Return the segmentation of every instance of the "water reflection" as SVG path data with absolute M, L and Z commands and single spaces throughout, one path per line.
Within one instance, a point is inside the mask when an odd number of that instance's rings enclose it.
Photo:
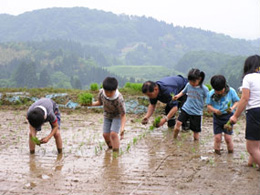
M 50 179 L 55 176 L 60 174 L 58 173 L 61 171 L 64 164 L 63 154 L 58 154 L 54 162 L 52 160 L 50 157 L 41 157 L 34 155 L 30 155 L 29 158 L 29 176 L 28 180 L 34 183 L 33 184 L 33 185 L 37 186 L 37 181 L 41 180 L 45 180 Z
M 122 163 L 121 162 L 121 158 L 123 158 L 123 156 L 117 156 L 119 155 L 114 153 L 111 150 L 105 151 L 104 157 L 103 160 L 103 167 L 102 180 L 104 191 L 103 193 L 110 194 L 119 194 L 118 184 L 123 178 L 124 171 L 124 167 Z

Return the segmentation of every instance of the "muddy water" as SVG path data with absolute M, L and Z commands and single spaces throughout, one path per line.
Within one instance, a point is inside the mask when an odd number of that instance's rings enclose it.
M 165 126 L 153 131 L 149 130 L 149 126 L 140 125 L 140 116 L 128 116 L 125 137 L 121 142 L 121 149 L 119 155 L 115 155 L 105 146 L 102 136 L 102 114 L 94 113 L 85 113 L 77 111 L 70 113 L 62 112 L 62 135 L 65 152 L 61 155 L 57 155 L 54 138 L 49 143 L 36 148 L 36 155 L 28 155 L 28 125 L 24 117 L 26 111 L 1 110 L 0 118 L 0 194 L 47 194 L 51 195 L 60 194 L 256 194 L 260 195 L 260 172 L 253 168 L 246 167 L 248 155 L 246 152 L 244 134 L 244 119 L 236 126 L 233 137 L 235 148 L 234 154 L 228 154 L 225 143 L 222 143 L 222 156 L 213 154 L 212 118 L 204 118 L 200 142 L 193 142 L 192 133 L 180 133 L 178 140 L 172 140 L 172 132 Z M 50 127 L 46 124 L 37 136 L 41 138 L 49 132 Z

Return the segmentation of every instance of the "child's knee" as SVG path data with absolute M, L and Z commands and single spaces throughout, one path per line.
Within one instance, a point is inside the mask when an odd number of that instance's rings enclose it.
M 117 133 L 112 131 L 110 135 L 111 139 L 113 139 L 113 140 L 118 138 L 118 134 Z
M 225 136 L 225 142 L 228 144 L 232 143 L 232 137 L 230 136 Z
M 215 139 L 214 137 L 216 143 L 220 143 L 222 139 L 222 138 L 221 134 L 219 134 L 215 135 Z
M 61 137 L 60 131 L 58 130 L 54 135 L 55 140 L 56 139 Z
M 109 138 L 110 137 L 110 133 L 103 133 L 103 137 L 105 138 Z

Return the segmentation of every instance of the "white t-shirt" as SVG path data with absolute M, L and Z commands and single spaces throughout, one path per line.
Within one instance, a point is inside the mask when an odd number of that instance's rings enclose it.
M 245 88 L 250 90 L 250 95 L 248 103 L 246 107 L 246 110 L 252 109 L 253 108 L 260 107 L 260 73 L 253 73 L 246 75 L 243 80 L 242 89 Z

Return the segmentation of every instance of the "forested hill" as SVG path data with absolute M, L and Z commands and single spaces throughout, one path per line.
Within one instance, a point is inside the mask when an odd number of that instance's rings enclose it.
M 99 47 L 104 54 L 119 56 L 121 60 L 120 64 L 141 65 L 147 64 L 158 65 L 169 67 L 177 63 L 180 58 L 187 52 L 197 50 L 202 50 L 211 51 L 234 55 L 250 55 L 259 52 L 259 46 L 251 42 L 245 40 L 235 39 L 225 35 L 193 28 L 188 28 L 176 26 L 152 18 L 122 15 L 116 15 L 112 13 L 84 8 L 77 7 L 75 8 L 56 8 L 44 9 L 25 13 L 17 16 L 7 15 L 0 15 L 0 42 L 21 41 L 35 41 L 59 39 L 76 41 L 83 44 Z
M 226 35 L 194 28 L 176 26 L 152 18 L 122 15 L 118 15 L 108 12 L 78 7 L 74 8 L 53 8 L 34 11 L 15 16 L 0 13 L 0 87 L 44 87 L 48 86 L 64 88 L 87 88 L 91 82 L 101 83 L 104 78 L 109 75 L 117 77 L 121 86 L 127 81 L 136 82 L 141 82 L 145 80 L 156 80 L 164 76 L 180 74 L 185 76 L 191 67 L 199 68 L 206 72 L 206 83 L 213 74 L 223 74 L 234 87 L 239 87 L 241 79 L 241 68 L 246 57 L 250 55 L 259 54 L 260 48 L 260 39 L 253 41 L 232 38 Z

